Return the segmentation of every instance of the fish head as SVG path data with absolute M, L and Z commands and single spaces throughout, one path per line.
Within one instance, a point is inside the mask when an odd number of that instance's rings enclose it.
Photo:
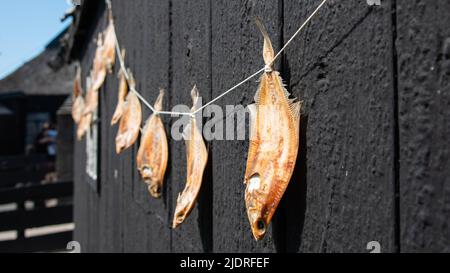
M 148 190 L 151 196 L 155 198 L 160 198 L 162 193 L 162 188 L 159 182 L 158 181 L 151 180 L 146 182 L 149 186 L 148 185 Z
M 183 223 L 187 216 L 185 212 L 187 211 L 183 209 L 181 211 L 178 207 L 174 215 L 173 224 L 172 228 L 174 229 L 176 228 Z
M 247 213 L 251 228 L 254 238 L 258 241 L 264 238 L 264 237 L 267 232 L 268 226 L 270 222 L 269 215 L 266 204 L 264 196 L 265 196 L 262 183 L 261 182 L 261 178 L 259 174 L 255 174 L 249 178 L 247 182 L 247 186 L 245 194 L 245 198 L 247 207 Z
M 154 175 L 153 171 L 151 167 L 147 165 L 146 165 L 142 167 L 141 171 L 141 175 L 144 180 L 144 181 L 148 186 L 148 190 L 151 196 L 155 198 L 159 198 L 161 197 L 162 189 L 160 181 L 157 180 L 154 176 Z
M 194 204 L 194 202 L 190 202 L 190 198 L 186 198 L 186 195 L 180 194 L 178 197 L 177 204 L 174 215 L 173 224 L 173 229 L 177 228 L 180 225 L 185 221 L 190 214 L 193 208 Z

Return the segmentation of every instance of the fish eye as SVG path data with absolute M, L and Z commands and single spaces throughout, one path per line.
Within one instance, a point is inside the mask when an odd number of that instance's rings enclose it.
M 256 224 L 258 230 L 264 232 L 266 227 L 266 226 L 265 222 L 261 219 L 260 218 L 257 222 L 257 226 Z

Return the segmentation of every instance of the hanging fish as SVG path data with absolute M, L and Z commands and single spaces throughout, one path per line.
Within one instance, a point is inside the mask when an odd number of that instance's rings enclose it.
M 73 100 L 72 107 L 72 115 L 73 119 L 76 124 L 79 124 L 81 119 L 83 115 L 85 105 L 83 97 L 83 91 L 81 85 L 81 69 L 79 64 L 77 64 L 76 67 L 77 71 L 76 73 L 76 77 L 74 83 L 72 99 Z
M 116 37 L 114 23 L 111 11 L 110 10 L 109 17 L 109 21 L 107 29 L 106 28 L 104 36 L 103 53 L 103 61 L 105 65 L 107 70 L 110 74 L 112 73 L 112 69 L 115 63 L 116 53 Z
M 290 181 L 296 163 L 299 146 L 299 135 L 301 102 L 289 98 L 290 95 L 284 86 L 283 81 L 278 72 L 273 70 L 274 51 L 268 34 L 262 23 L 257 19 L 257 24 L 264 38 L 264 48 L 263 55 L 266 66 L 266 70 L 261 78 L 259 87 L 254 98 L 255 104 L 249 106 L 252 121 L 251 130 L 251 137 L 244 183 L 246 184 L 245 199 L 248 217 L 250 222 L 253 235 L 256 240 L 260 240 L 264 237 L 276 209 Z
M 103 34 L 99 33 L 97 41 L 97 47 L 94 58 L 93 65 L 93 73 L 92 78 L 93 84 L 92 88 L 97 91 L 99 90 L 104 83 L 107 73 L 107 66 L 105 62 L 104 55 L 105 49 L 103 39 Z
M 183 135 L 186 144 L 187 164 L 187 182 L 184 191 L 178 196 L 173 223 L 173 228 L 177 227 L 184 222 L 191 212 L 196 202 L 201 186 L 204 172 L 208 158 L 208 152 L 201 132 L 197 126 L 196 120 L 193 116 L 185 129 Z M 196 106 L 199 99 L 199 92 L 195 86 L 191 93 L 193 104 L 192 112 L 196 111 Z
M 149 119 L 148 119 L 144 128 L 140 146 L 137 156 L 137 166 L 143 179 L 148 186 L 148 189 L 151 195 L 155 198 L 160 198 L 164 181 L 164 177 L 168 161 L 168 145 L 167 138 L 163 122 L 162 121 L 160 115 L 155 113 L 151 115 Z M 154 107 L 157 111 L 161 111 L 163 107 L 164 90 L 161 90 Z
M 85 114 L 83 115 L 78 125 L 77 132 L 77 139 L 80 140 L 84 137 L 92 123 L 93 119 L 93 113 L 91 112 L 87 114 Z
M 126 101 L 124 105 L 124 111 L 122 116 L 120 120 L 119 130 L 116 139 L 116 150 L 117 154 L 119 154 L 133 145 L 136 141 L 139 135 L 140 130 L 142 121 L 142 112 L 141 105 L 139 99 L 134 92 L 130 92 L 127 96 Z M 130 73 L 130 89 L 135 90 L 135 82 Z
M 93 111 L 83 111 L 77 130 L 77 139 L 80 140 L 82 139 L 90 127 L 93 120 Z M 86 101 L 84 109 L 85 108 L 86 110 L 88 103 L 92 103 L 93 97 L 91 92 L 92 88 L 92 82 L 91 77 L 88 77 L 86 82 L 86 86 L 88 90 L 89 90 L 87 95 L 86 96 Z M 89 97 L 91 101 L 91 102 L 88 101 Z M 89 95 L 88 94 L 91 93 L 90 97 Z
M 97 109 L 99 101 L 99 93 L 97 89 L 94 89 L 92 81 L 91 83 L 86 94 L 85 101 L 85 105 L 83 114 L 86 115 L 86 114 L 95 112 Z M 90 81 L 91 81 L 94 75 L 94 73 L 95 72 L 91 71 Z
M 120 70 L 118 76 L 120 80 L 119 86 L 119 90 L 118 101 L 111 123 L 111 125 L 114 125 L 118 123 L 123 114 L 125 101 L 128 94 L 128 85 L 124 71 Z M 122 50 L 122 56 L 124 59 L 125 55 L 125 50 Z

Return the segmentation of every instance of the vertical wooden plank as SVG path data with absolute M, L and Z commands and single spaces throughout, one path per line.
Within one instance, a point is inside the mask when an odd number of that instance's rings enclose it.
M 395 185 L 394 156 L 395 152 L 394 131 L 394 89 L 392 51 L 391 2 L 382 0 L 382 5 L 370 8 L 365 0 L 357 1 L 329 1 L 302 33 L 288 49 L 283 65 L 283 75 L 288 84 L 288 88 L 295 96 L 304 101 L 302 111 L 301 150 L 296 172 L 286 195 L 286 247 L 287 251 L 312 252 L 367 252 L 366 247 L 369 241 L 380 242 L 382 252 L 395 252 L 395 204 L 394 195 Z M 302 23 L 322 1 L 284 1 L 284 40 L 288 40 Z
M 81 252 L 99 252 L 100 248 L 100 242 L 98 232 L 102 229 L 99 229 L 99 195 L 92 190 L 91 186 L 87 183 L 86 164 L 86 140 L 85 138 L 75 144 L 76 150 L 75 154 L 76 158 L 74 168 L 75 172 L 75 176 L 74 180 L 75 184 L 75 212 L 74 214 L 76 226 L 75 231 L 75 238 L 81 245 Z M 93 41 L 103 26 L 100 24 L 103 12 L 100 5 L 93 20 L 92 26 L 88 33 L 86 42 L 86 49 L 83 55 L 81 64 L 82 68 L 82 82 L 84 87 L 91 69 L 96 46 Z
M 204 101 L 209 101 L 211 97 L 210 49 L 210 0 L 192 1 L 173 0 L 172 5 L 172 63 L 173 67 L 172 82 L 171 105 L 185 105 L 189 110 L 192 106 L 192 101 L 190 93 L 194 85 L 197 86 Z M 172 252 L 210 252 L 212 248 L 212 184 L 210 167 L 206 167 L 203 182 L 197 203 L 189 218 L 179 227 L 172 231 Z M 185 141 L 179 141 L 171 140 L 172 196 L 172 208 L 170 216 L 170 225 L 172 223 L 178 195 L 185 189 L 187 169 Z M 208 159 L 211 163 L 211 154 Z
M 280 33 L 281 25 L 279 9 L 280 1 L 247 1 L 212 1 L 212 81 L 213 97 L 216 97 L 222 93 L 264 66 L 262 55 L 263 40 L 251 17 L 256 15 L 262 18 L 271 36 L 273 45 L 276 49 L 280 49 Z M 213 213 L 213 246 L 214 252 L 273 252 L 282 247 L 277 239 L 278 235 L 273 229 L 277 224 L 276 219 L 264 240 L 256 243 L 252 235 L 245 208 L 244 194 L 245 188 L 243 184 L 248 148 L 248 141 L 219 141 L 215 140 L 212 151 L 213 173 L 213 198 L 214 202 Z M 254 79 L 216 103 L 225 110 L 225 105 L 236 105 L 241 104 L 245 106 L 252 103 L 257 87 L 256 79 Z
M 168 77 L 168 46 L 169 42 L 168 19 L 168 1 L 134 1 L 129 3 L 117 2 L 114 7 L 117 23 L 117 32 L 121 46 L 127 50 L 126 62 L 130 67 L 136 79 L 137 88 L 148 102 L 153 104 L 159 92 L 159 87 L 167 89 Z M 136 155 L 139 145 L 139 141 L 134 147 L 120 155 L 122 162 L 123 191 L 121 196 L 125 201 L 123 208 L 123 252 L 168 252 L 170 248 L 170 230 L 167 223 L 168 211 L 167 187 L 164 191 L 163 198 L 157 200 L 150 197 L 146 186 L 141 179 L 136 167 Z M 151 113 L 143 104 L 143 121 L 147 119 Z
M 142 253 L 146 251 L 147 234 L 146 219 L 145 215 L 138 205 L 133 195 L 133 191 L 136 185 L 135 156 L 138 143 L 121 154 L 116 156 L 120 158 L 121 162 L 121 176 L 123 185 L 122 197 L 124 201 L 123 214 L 123 251 L 133 253 Z M 130 68 L 136 78 L 137 90 L 141 88 L 141 72 L 139 69 L 139 58 L 138 53 L 141 49 L 142 43 L 142 30 L 141 19 L 138 17 L 143 15 L 138 11 L 139 1 L 126 2 L 120 1 L 113 2 L 113 7 L 116 20 L 116 29 L 119 41 L 121 47 L 126 50 L 126 57 L 125 62 L 128 68 Z M 134 17 L 136 20 L 129 20 Z M 118 93 L 114 92 L 115 96 Z M 140 35 L 136 34 L 140 32 Z
M 159 94 L 159 88 L 163 88 L 167 91 L 163 102 L 166 108 L 169 104 L 169 92 L 167 92 L 169 85 L 169 47 L 170 41 L 169 18 L 169 1 L 160 0 L 151 2 L 143 0 L 141 5 L 144 12 L 142 20 L 143 26 L 144 42 L 141 48 L 143 52 L 141 64 L 142 64 L 142 92 L 152 105 Z M 170 223 L 168 222 L 169 214 L 170 188 L 171 178 L 167 171 L 166 175 L 163 192 L 161 199 L 155 199 L 150 196 L 148 192 L 148 188 L 142 181 L 136 172 L 137 182 L 138 194 L 135 187 L 135 199 L 143 198 L 145 206 L 152 209 L 146 211 L 146 213 L 148 235 L 147 248 L 149 252 L 170 252 L 170 242 L 171 236 Z M 168 125 L 168 119 L 163 119 L 167 132 L 171 131 Z M 144 118 L 147 119 L 151 113 L 147 108 L 147 112 Z
M 448 138 L 450 131 L 450 114 L 448 110 L 450 103 L 450 12 L 450 2 L 445 0 L 429 1 L 416 1 L 396 0 L 397 29 L 398 77 L 399 87 L 398 91 L 400 142 L 400 196 L 401 252 L 450 252 L 450 172 L 449 165 L 450 145 Z

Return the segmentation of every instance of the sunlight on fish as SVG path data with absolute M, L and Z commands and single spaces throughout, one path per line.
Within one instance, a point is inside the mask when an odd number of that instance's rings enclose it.
M 142 121 L 142 111 L 141 104 L 139 99 L 134 92 L 130 92 L 127 96 L 124 106 L 124 110 L 123 114 L 121 118 L 118 133 L 116 139 L 116 150 L 117 154 L 119 154 L 133 145 L 136 141 L 139 135 Z M 133 77 L 130 81 L 130 88 L 135 88 L 135 82 Z
M 163 123 L 159 114 L 152 114 L 147 121 L 144 128 L 140 146 L 137 156 L 137 165 L 143 179 L 148 186 L 149 193 L 155 198 L 161 198 L 165 172 L 167 167 L 169 151 L 167 137 Z M 154 106 L 157 111 L 161 111 L 163 107 L 164 90 L 160 89 L 160 93 Z
M 189 124 L 187 125 L 183 134 L 185 139 L 187 159 L 187 180 L 184 191 L 178 196 L 173 222 L 173 228 L 175 228 L 182 224 L 190 214 L 195 205 L 201 186 L 203 178 L 203 174 L 208 160 L 208 152 L 203 138 L 202 133 L 199 129 L 195 118 L 191 118 Z M 194 107 L 190 110 L 192 112 L 196 111 L 199 98 L 199 92 L 195 86 L 191 92 Z
M 252 120 L 251 136 L 245 178 L 246 189 L 245 194 L 245 199 L 248 217 L 253 235 L 256 240 L 261 240 L 265 235 L 272 218 L 281 199 L 290 181 L 296 163 L 299 146 L 300 113 L 301 103 L 288 97 L 291 96 L 286 89 L 278 72 L 273 69 L 274 51 L 266 29 L 259 19 L 256 19 L 256 23 L 264 38 L 263 58 L 267 68 L 261 78 L 259 87 L 254 98 L 255 104 L 249 106 Z
M 128 83 L 126 79 L 126 76 L 124 71 L 120 70 L 118 75 L 119 81 L 120 79 L 119 87 L 118 102 L 112 118 L 111 125 L 114 125 L 118 123 L 123 114 L 125 101 L 129 91 Z M 122 56 L 124 59 L 125 55 L 125 50 L 122 50 Z

